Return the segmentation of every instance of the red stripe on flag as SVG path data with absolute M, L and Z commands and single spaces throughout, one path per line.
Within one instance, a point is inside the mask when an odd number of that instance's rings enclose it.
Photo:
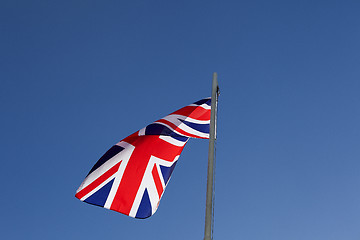
M 169 115 L 171 115 L 173 114 L 186 116 L 197 120 L 210 120 L 211 112 L 211 110 L 209 109 L 205 109 L 201 107 L 197 106 L 187 106 L 183 108 L 176 111 Z
M 77 193 L 76 192 L 75 198 L 76 196 L 79 200 L 80 199 L 89 193 L 105 181 L 115 173 L 117 172 L 119 167 L 121 163 L 121 161 L 115 165 L 103 174 L 90 184 L 86 187 Z
M 160 179 L 159 174 L 157 170 L 156 164 L 155 164 L 152 171 L 153 178 L 155 183 L 156 187 L 159 197 L 160 198 L 162 194 L 163 190 L 163 187 Z

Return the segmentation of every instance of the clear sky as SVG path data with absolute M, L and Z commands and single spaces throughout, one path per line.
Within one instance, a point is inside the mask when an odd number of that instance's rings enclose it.
M 212 72 L 218 72 L 221 92 L 219 105 L 214 239 L 279 240 L 359 240 L 360 233 L 360 1 L 306 1 L 212 1 L 79 1 L 1 0 L 0 5 L 0 140 L 1 158 L 0 239 L 107 239 L 147 239 L 166 240 L 203 239 L 208 140 L 191 139 L 183 152 L 155 215 L 145 220 L 136 220 L 118 213 L 83 203 L 74 197 L 76 190 L 92 166 L 104 152 L 121 139 L 179 108 L 210 95 Z

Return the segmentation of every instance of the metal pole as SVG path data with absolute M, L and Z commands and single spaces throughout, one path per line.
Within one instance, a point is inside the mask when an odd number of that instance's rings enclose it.
M 214 160 L 214 152 L 216 133 L 216 118 L 217 104 L 218 90 L 217 73 L 214 72 L 213 75 L 212 85 L 211 106 L 210 132 L 209 141 L 208 163 L 207 182 L 206 203 L 205 226 L 204 240 L 212 240 L 212 224 L 213 218 L 212 220 L 213 215 L 212 210 L 213 212 L 213 196 Z

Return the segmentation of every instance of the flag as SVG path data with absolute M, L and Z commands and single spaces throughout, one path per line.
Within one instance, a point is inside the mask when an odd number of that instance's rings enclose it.
M 146 218 L 154 214 L 157 209 L 165 188 L 168 183 L 179 157 L 183 149 L 189 138 L 198 138 L 209 139 L 209 134 L 211 107 L 211 98 L 206 98 L 201 100 L 180 109 L 134 133 L 110 148 L 98 161 L 90 171 L 78 189 L 75 196 L 82 201 L 88 203 L 116 211 L 135 218 Z

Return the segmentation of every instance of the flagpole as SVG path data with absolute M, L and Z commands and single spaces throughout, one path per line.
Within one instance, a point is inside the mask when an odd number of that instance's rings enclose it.
M 211 107 L 210 131 L 209 141 L 208 164 L 207 181 L 206 204 L 205 223 L 205 227 L 204 240 L 212 240 L 212 234 L 213 212 L 213 198 L 214 176 L 214 163 L 216 131 L 216 115 L 217 109 L 218 91 L 218 87 L 217 74 L 215 71 L 213 74 L 212 84 Z

